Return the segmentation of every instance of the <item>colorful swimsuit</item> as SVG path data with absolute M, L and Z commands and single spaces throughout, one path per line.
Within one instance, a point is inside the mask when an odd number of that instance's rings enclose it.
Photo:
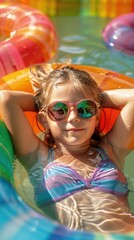
M 37 204 L 43 204 L 55 202 L 65 198 L 77 192 L 82 190 L 94 188 L 105 192 L 110 193 L 121 196 L 125 196 L 128 192 L 127 184 L 126 181 L 119 181 L 119 177 L 121 174 L 114 164 L 114 163 L 110 161 L 104 150 L 99 147 L 95 147 L 101 158 L 101 160 L 98 166 L 89 178 L 85 178 L 80 175 L 76 170 L 70 167 L 53 161 L 49 163 L 45 169 L 40 165 L 40 167 L 35 166 L 33 170 L 29 172 L 29 177 L 31 181 L 34 186 L 35 192 L 35 199 Z M 48 160 L 52 160 L 53 150 L 50 148 Z M 34 179 L 32 174 L 34 171 Z M 36 175 L 36 180 L 35 178 Z

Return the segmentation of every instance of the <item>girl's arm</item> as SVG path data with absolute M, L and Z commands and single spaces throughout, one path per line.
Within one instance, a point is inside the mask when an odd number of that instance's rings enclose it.
M 120 113 L 112 129 L 107 135 L 107 137 L 110 143 L 114 146 L 116 146 L 121 149 L 133 149 L 134 147 L 134 89 L 119 89 L 115 90 L 105 91 L 103 95 L 102 105 L 105 109 L 107 107 L 119 109 Z
M 23 156 L 34 152 L 38 150 L 39 144 L 39 140 L 34 133 L 32 128 L 24 113 L 24 111 L 34 111 L 34 98 L 33 94 L 22 92 L 6 90 L 2 90 L 1 92 L 0 90 L 0 114 L 2 117 L 10 133 L 13 143 L 16 155 L 19 156 Z

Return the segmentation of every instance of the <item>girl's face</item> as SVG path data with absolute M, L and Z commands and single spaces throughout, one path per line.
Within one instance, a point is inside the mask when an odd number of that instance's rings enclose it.
M 65 145 L 80 145 L 88 143 L 89 144 L 90 139 L 95 129 L 99 122 L 99 115 L 100 110 L 99 109 L 97 113 L 93 118 L 89 119 L 90 118 L 86 119 L 79 117 L 77 111 L 74 107 L 75 106 L 70 106 L 70 111 L 68 117 L 64 120 L 57 122 L 51 120 L 49 116 L 46 116 L 46 118 L 47 124 L 50 129 L 55 140 L 56 144 L 61 143 Z M 59 85 L 55 86 L 51 94 L 49 104 L 50 104 L 56 101 L 61 102 L 75 103 L 83 99 L 89 99 L 94 101 L 94 99 L 90 94 L 89 96 L 89 91 L 87 91 L 87 87 L 85 85 L 85 95 L 83 92 L 80 88 L 81 87 L 76 87 L 69 84 L 71 83 L 65 83 L 67 84 Z

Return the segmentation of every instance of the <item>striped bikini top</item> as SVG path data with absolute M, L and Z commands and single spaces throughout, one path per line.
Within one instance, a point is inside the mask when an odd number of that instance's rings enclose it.
M 69 166 L 66 166 L 60 163 L 52 161 L 53 159 L 54 150 L 50 148 L 48 159 L 50 162 L 44 170 L 42 165 L 34 166 L 34 169 L 31 169 L 29 173 L 29 178 L 33 186 L 34 186 L 36 203 L 40 205 L 50 203 L 56 202 L 65 198 L 79 191 L 92 188 L 100 190 L 105 192 L 110 193 L 121 196 L 127 195 L 128 191 L 127 184 L 124 176 L 121 181 L 119 177 L 124 175 L 119 171 L 113 162 L 110 161 L 104 150 L 99 147 L 95 147 L 101 157 L 101 161 L 89 178 L 85 178 L 80 175 L 77 171 Z

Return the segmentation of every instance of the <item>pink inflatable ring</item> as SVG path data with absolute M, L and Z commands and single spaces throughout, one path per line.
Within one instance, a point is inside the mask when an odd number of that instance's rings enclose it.
M 134 55 L 134 13 L 128 13 L 130 14 L 125 14 L 118 17 L 114 19 L 104 28 L 103 33 L 103 38 L 106 45 L 111 48 L 114 48 L 125 53 L 129 55 Z
M 40 11 L 31 7 L 20 4 L 0 4 L 0 36 L 1 40 L 0 45 L 0 77 L 4 76 L 10 73 L 24 68 L 36 63 L 47 62 L 51 58 L 52 58 L 54 54 L 57 49 L 57 38 L 55 29 L 53 25 L 49 18 Z

